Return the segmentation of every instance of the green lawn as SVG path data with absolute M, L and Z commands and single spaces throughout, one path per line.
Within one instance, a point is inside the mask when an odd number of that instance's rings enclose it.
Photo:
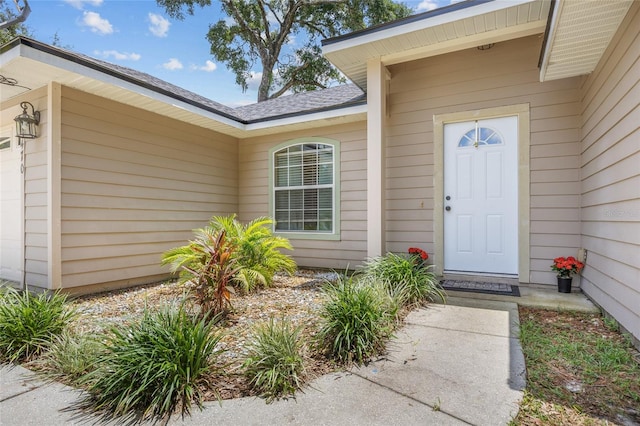
M 527 365 L 527 386 L 519 415 L 513 420 L 512 425 L 583 425 L 636 424 L 640 423 L 640 357 L 628 338 L 618 332 L 617 324 L 598 315 L 572 312 L 560 312 L 520 307 L 520 337 Z

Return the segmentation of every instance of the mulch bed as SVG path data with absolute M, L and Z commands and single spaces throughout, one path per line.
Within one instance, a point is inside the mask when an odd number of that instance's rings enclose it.
M 246 355 L 246 345 L 251 335 L 253 326 L 258 323 L 267 321 L 272 317 L 276 319 L 287 318 L 296 326 L 300 326 L 302 335 L 305 341 L 310 342 L 318 327 L 323 296 L 320 290 L 323 283 L 328 279 L 335 279 L 336 273 L 307 270 L 298 270 L 294 276 L 278 275 L 274 278 L 273 286 L 248 295 L 237 295 L 232 298 L 232 311 L 226 318 L 222 327 L 225 335 L 221 341 L 221 348 L 225 350 L 216 363 L 222 367 L 219 371 L 208 379 L 212 387 L 205 391 L 206 399 L 210 400 L 235 398 L 254 395 L 247 380 L 242 374 L 241 367 Z M 145 308 L 155 309 L 165 305 L 178 304 L 187 296 L 184 286 L 174 282 L 158 283 L 82 297 L 73 302 L 81 314 L 73 326 L 74 331 L 81 333 L 106 333 L 110 326 L 124 324 L 141 318 Z M 333 362 L 307 346 L 305 352 L 306 378 L 309 380 L 338 368 Z

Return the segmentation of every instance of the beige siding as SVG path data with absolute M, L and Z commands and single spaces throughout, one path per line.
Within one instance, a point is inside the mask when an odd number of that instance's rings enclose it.
M 493 48 L 483 51 L 472 49 L 398 65 L 391 67 L 390 112 L 387 143 L 387 251 L 404 251 L 413 244 L 434 253 L 433 176 L 434 170 L 433 115 L 528 103 L 531 116 L 530 176 L 531 182 L 530 277 L 520 277 L 523 282 L 555 284 L 555 278 L 549 267 L 554 257 L 576 254 L 580 241 L 580 79 L 576 78 L 540 83 L 537 65 L 542 39 L 538 35 L 496 44 Z
M 616 319 L 639 340 L 640 338 L 640 226 L 640 61 L 640 4 L 636 2 L 631 8 L 619 31 L 594 72 L 586 80 L 583 87 L 583 118 L 581 152 L 582 230 L 582 244 L 588 251 L 587 265 L 581 279 L 583 290 Z
M 294 249 L 292 254 L 299 266 L 337 268 L 354 267 L 362 262 L 366 255 L 366 124 L 362 122 L 341 126 L 241 140 L 239 152 L 240 164 L 240 220 L 247 221 L 259 216 L 270 215 L 268 208 L 269 187 L 268 176 L 268 155 L 270 149 L 281 143 L 303 137 L 320 137 L 332 139 L 340 142 L 341 156 L 341 191 L 340 198 L 341 208 L 341 241 L 330 241 L 303 239 L 291 239 Z
M 25 142 L 25 164 L 26 168 L 25 181 L 25 222 L 24 227 L 25 237 L 25 277 L 27 285 L 31 287 L 48 288 L 48 244 L 47 233 L 48 229 L 47 170 L 48 166 L 47 161 L 47 130 L 48 126 L 47 117 L 47 91 L 45 87 L 27 93 L 10 105 L 3 105 L 1 119 L 3 123 L 13 123 L 13 118 L 22 112 L 18 102 L 25 101 L 31 102 L 41 114 L 41 120 L 38 127 L 39 137 Z
M 212 215 L 224 215 L 238 212 L 237 141 L 233 138 L 165 118 L 105 99 L 64 87 L 62 99 L 62 266 L 63 284 L 65 288 L 107 283 L 112 286 L 154 278 L 169 271 L 160 266 L 161 252 L 184 243 L 192 236 L 191 229 L 204 226 Z

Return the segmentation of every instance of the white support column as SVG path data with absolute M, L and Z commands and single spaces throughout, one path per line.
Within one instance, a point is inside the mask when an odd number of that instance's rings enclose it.
M 48 86 L 47 125 L 47 170 L 48 198 L 47 202 L 48 208 L 47 222 L 48 226 L 48 289 L 60 289 L 62 285 L 61 260 L 61 156 L 61 86 L 59 82 L 50 82 Z
M 388 72 L 378 57 L 367 62 L 367 192 L 367 257 L 374 257 L 385 254 L 385 137 L 384 133 L 386 113 L 386 89 Z

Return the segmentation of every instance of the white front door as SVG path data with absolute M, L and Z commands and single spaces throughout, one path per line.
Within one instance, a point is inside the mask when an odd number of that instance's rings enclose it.
M 0 280 L 7 280 L 20 282 L 22 278 L 22 211 L 21 188 L 22 177 L 20 172 L 21 160 L 21 149 L 17 144 L 17 139 L 10 137 L 11 133 L 10 128 L 5 128 L 0 133 Z
M 518 120 L 517 116 L 444 124 L 444 130 L 444 269 L 448 272 L 461 272 L 518 275 Z

